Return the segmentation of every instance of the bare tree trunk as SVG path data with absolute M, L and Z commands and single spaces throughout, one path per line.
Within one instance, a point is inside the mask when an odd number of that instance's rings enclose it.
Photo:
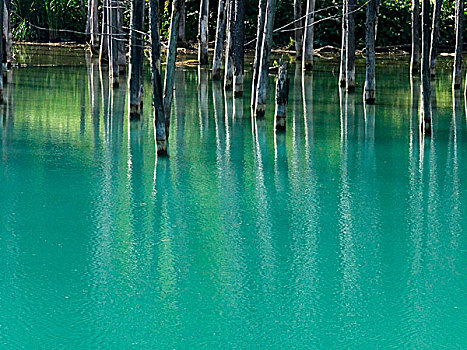
M 4 43 L 3 39 L 1 40 L 0 41 L 0 52 L 2 55 L 2 60 L 0 64 L 0 103 L 4 103 L 4 95 L 3 76 L 4 66 L 3 61 L 6 56 L 4 53 Z M 3 10 L 5 6 L 4 0 L 0 0 L 0 22 L 2 25 L 2 32 L 3 30 L 4 14 L 4 10 Z
M 200 0 L 200 8 L 199 23 L 198 46 L 199 44 L 198 51 L 198 58 L 200 65 L 204 66 L 208 64 L 208 29 L 209 5 L 209 0 Z
M 99 37 L 98 14 L 98 0 L 89 0 L 88 5 L 89 11 L 88 9 L 89 19 L 88 19 L 90 38 L 90 45 L 91 53 L 96 54 L 99 52 Z
M 364 92 L 364 96 L 366 104 L 375 104 L 375 87 L 376 83 L 375 78 L 375 51 L 376 29 L 376 22 L 377 4 L 376 0 L 372 0 L 367 3 L 366 7 L 366 78 Z
M 419 0 L 412 0 L 412 42 L 411 65 L 411 74 L 415 74 L 419 72 L 420 58 L 420 15 Z
M 111 5 L 107 7 L 108 17 L 108 22 L 107 31 L 109 34 L 108 46 L 109 60 L 109 74 L 110 82 L 113 88 L 119 88 L 119 76 L 118 53 L 118 44 L 116 36 L 117 32 L 118 0 L 109 0 L 108 4 Z
M 262 41 L 264 30 L 264 26 L 266 14 L 266 10 L 267 0 L 259 0 L 258 18 L 257 27 L 257 32 L 256 41 L 255 54 L 253 66 L 252 88 L 251 99 L 251 107 L 254 108 L 256 99 L 257 88 L 257 84 L 259 73 L 259 67 L 261 56 L 262 45 Z
M 132 3 L 131 13 L 130 48 L 130 68 L 129 91 L 129 98 L 130 110 L 129 114 L 130 120 L 139 120 L 141 116 L 143 93 L 143 63 L 144 55 L 143 40 L 144 20 L 145 0 L 133 0 Z
M 126 50 L 125 43 L 126 45 L 125 37 L 123 29 L 123 9 L 121 5 L 121 0 L 117 0 L 117 6 L 116 33 L 117 48 L 118 54 L 117 61 L 119 69 L 119 74 L 125 74 L 127 61 L 126 58 Z
M 256 95 L 255 115 L 259 118 L 264 117 L 265 113 L 266 105 L 268 83 L 269 67 L 270 55 L 272 43 L 272 38 L 276 5 L 276 0 L 268 0 L 266 11 L 265 23 L 262 42 L 261 57 L 259 65 L 259 74 Z
M 218 9 L 217 23 L 216 30 L 216 38 L 212 70 L 212 80 L 221 80 L 222 60 L 224 38 L 226 23 L 226 1 L 222 0 L 219 0 Z
M 281 60 L 278 72 L 276 83 L 275 106 L 275 124 L 276 130 L 281 131 L 285 131 L 286 127 L 286 119 L 288 99 L 289 87 L 289 80 L 287 74 L 287 68 L 285 63 Z
M 430 0 L 422 0 L 422 58 L 421 73 L 422 85 L 421 89 L 422 95 L 422 105 L 420 117 L 420 123 L 421 131 L 426 135 L 431 135 L 431 111 L 430 104 L 431 100 L 430 79 Z
M 170 121 L 170 115 L 173 96 L 175 72 L 177 49 L 177 45 L 179 25 L 182 7 L 185 0 L 173 0 L 172 5 L 171 23 L 170 26 L 169 43 L 167 55 L 165 78 L 165 87 L 163 101 L 165 115 L 166 135 L 167 139 L 169 137 Z
M 454 89 L 460 89 L 461 84 L 462 72 L 462 65 L 463 31 L 464 9 L 464 0 L 456 0 L 455 19 L 455 32 L 456 38 L 455 57 L 454 62 L 453 81 L 453 85 Z
M 110 0 L 103 0 L 102 7 L 103 7 L 102 14 L 101 36 L 100 47 L 99 58 L 100 62 L 108 61 L 108 43 L 109 39 L 108 26 L 108 12 Z
M 441 10 L 442 0 L 436 0 L 434 9 L 432 27 L 431 37 L 430 58 L 430 73 L 431 77 L 435 77 L 436 73 L 436 61 L 438 53 L 439 34 L 439 30 L 441 17 Z
M 151 65 L 153 89 L 152 93 L 153 97 L 153 110 L 155 131 L 156 147 L 157 154 L 162 156 L 167 154 L 167 142 L 165 124 L 165 117 L 163 105 L 161 67 L 161 56 L 160 39 L 159 22 L 160 20 L 158 6 L 158 0 L 149 0 L 150 8 L 150 22 L 151 44 Z
M 348 0 L 346 19 L 347 23 L 346 42 L 346 74 L 347 72 L 346 81 L 346 87 L 347 91 L 352 92 L 355 90 L 355 16 L 354 12 L 356 7 L 356 0 Z
M 313 71 L 313 50 L 314 32 L 314 28 L 313 24 L 314 22 L 315 0 L 307 0 L 306 16 L 305 25 L 304 35 L 303 50 L 303 57 L 302 66 L 305 71 Z
M 302 57 L 303 37 L 303 30 L 302 28 L 303 24 L 303 20 L 299 20 L 302 16 L 302 5 L 301 0 L 294 0 L 294 16 L 295 24 L 294 22 L 295 32 L 294 31 L 295 39 L 295 45 L 296 55 L 297 59 Z
M 12 54 L 11 51 L 12 43 L 11 22 L 11 11 L 12 13 L 11 4 L 11 0 L 6 0 L 5 3 L 5 10 L 3 23 L 6 42 L 6 48 L 5 48 L 7 56 L 7 68 L 10 69 L 11 67 Z
M 244 0 L 234 0 L 235 8 L 235 23 L 233 32 L 234 36 L 233 40 L 234 46 L 233 56 L 234 62 L 234 77 L 233 81 L 234 89 L 234 97 L 243 97 L 243 84 L 244 62 Z
M 228 13 L 227 22 L 227 43 L 225 55 L 225 61 L 224 84 L 224 89 L 228 91 L 232 89 L 233 81 L 233 44 L 234 46 L 233 37 L 233 33 L 232 33 L 234 26 L 235 13 L 234 0 L 227 0 L 227 15 Z
M 343 4 L 342 27 L 342 31 L 341 35 L 342 39 L 341 46 L 340 69 L 339 80 L 339 86 L 341 87 L 345 87 L 346 85 L 346 51 L 346 44 L 347 22 L 346 18 L 347 14 L 347 0 L 343 0 Z
M 179 35 L 178 37 L 179 45 L 185 47 L 187 43 L 186 42 L 186 9 L 185 0 L 182 5 L 181 14 L 179 25 Z

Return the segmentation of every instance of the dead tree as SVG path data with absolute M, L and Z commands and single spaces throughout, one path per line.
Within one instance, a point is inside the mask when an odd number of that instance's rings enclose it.
M 313 71 L 313 48 L 314 32 L 314 28 L 313 24 L 314 22 L 315 0 L 307 0 L 306 15 L 304 34 L 303 47 L 303 53 L 302 66 L 305 71 Z
M 227 92 L 232 89 L 233 81 L 233 35 L 232 31 L 234 26 L 235 18 L 235 9 L 234 5 L 233 0 L 227 0 L 227 35 L 225 55 L 225 61 L 224 84 L 224 88 Z
M 287 68 L 285 63 L 281 59 L 280 63 L 276 82 L 275 103 L 275 127 L 277 131 L 285 131 L 286 127 L 286 119 L 288 99 L 289 87 L 289 80 L 287 74 Z
M 222 0 L 219 0 L 218 9 L 217 23 L 216 28 L 216 37 L 214 53 L 212 69 L 212 80 L 221 80 L 222 63 L 222 59 L 224 39 L 225 30 L 226 22 L 226 1 Z
M 346 87 L 347 91 L 352 92 L 355 90 L 355 16 L 354 12 L 356 7 L 356 0 L 347 0 L 347 7 L 346 16 L 347 28 L 345 36 L 346 40 Z
M 187 43 L 186 38 L 186 9 L 185 0 L 182 5 L 180 20 L 179 25 L 179 34 L 178 41 L 180 46 L 186 47 Z
M 259 73 L 257 87 L 256 91 L 255 116 L 259 118 L 264 117 L 265 114 L 268 84 L 269 65 L 273 31 L 276 6 L 276 0 L 268 0 L 266 10 L 266 16 L 262 41 L 261 58 L 259 64 Z
M 199 28 L 198 39 L 198 58 L 200 65 L 204 66 L 208 64 L 208 28 L 209 6 L 209 0 L 200 0 Z
M 108 45 L 109 65 L 109 76 L 112 87 L 117 88 L 119 87 L 119 80 L 118 43 L 117 39 L 118 31 L 117 19 L 118 15 L 118 0 L 109 0 L 107 9 L 108 17 L 107 33 L 109 33 Z
M 412 0 L 412 14 L 411 12 L 412 20 L 412 41 L 411 64 L 411 74 L 415 74 L 419 72 L 420 60 L 420 15 L 419 0 Z
M 254 61 L 253 64 L 252 92 L 251 95 L 251 106 L 253 109 L 255 105 L 256 97 L 257 84 L 259 73 L 259 65 L 261 57 L 262 43 L 266 13 L 267 0 L 259 0 L 258 18 L 257 25 L 257 31 Z
M 233 40 L 234 48 L 233 52 L 234 72 L 233 82 L 234 90 L 234 97 L 243 97 L 243 85 L 244 63 L 244 0 L 234 0 L 235 10 L 235 19 L 233 31 L 234 35 Z
M 0 103 L 4 103 L 4 87 L 3 76 L 4 66 L 3 62 L 4 50 L 4 40 L 0 40 L 0 52 L 2 55 L 2 61 L 0 65 Z M 4 12 L 3 10 L 5 6 L 4 0 L 0 0 L 0 22 L 2 25 L 2 30 L 3 32 Z
M 436 61 L 438 53 L 439 35 L 439 31 L 441 16 L 441 12 L 442 0 L 436 0 L 435 3 L 432 24 L 431 38 L 430 57 L 430 73 L 431 77 L 435 77 L 436 73 Z
M 343 0 L 343 4 L 342 25 L 342 31 L 341 35 L 342 39 L 341 44 L 340 70 L 339 79 L 339 86 L 341 87 L 345 87 L 346 85 L 346 41 L 347 23 L 346 19 L 347 13 L 347 0 Z
M 7 70 L 11 68 L 12 54 L 11 50 L 12 44 L 11 21 L 12 8 L 11 4 L 11 0 L 6 0 L 5 3 L 5 10 L 3 24 L 5 39 L 5 46 L 7 46 L 3 49 L 6 51 Z
M 302 14 L 302 5 L 301 0 L 294 0 L 294 24 L 295 30 L 294 34 L 295 38 L 295 45 L 296 55 L 297 59 L 302 57 L 303 35 L 303 20 L 301 20 Z
M 455 19 L 455 32 L 456 38 L 455 57 L 454 62 L 453 81 L 453 85 L 454 89 L 460 89 L 461 84 L 462 72 L 462 65 L 463 31 L 464 9 L 464 0 L 456 0 Z
M 170 117 L 171 108 L 173 96 L 175 72 L 177 49 L 178 32 L 182 6 L 185 1 L 183 0 L 173 0 L 172 5 L 171 21 L 170 25 L 169 40 L 167 55 L 165 78 L 165 86 L 163 100 L 165 116 L 166 134 L 167 138 L 169 137 Z
M 131 46 L 130 47 L 130 67 L 129 90 L 129 98 L 130 110 L 129 114 L 130 120 L 136 120 L 140 119 L 143 99 L 143 57 L 144 55 L 143 40 L 144 20 L 145 0 L 133 0 L 131 10 L 130 39 Z
M 421 89 L 422 95 L 422 106 L 420 116 L 420 124 L 421 132 L 428 136 L 431 135 L 431 111 L 430 104 L 431 100 L 430 79 L 430 0 L 422 0 L 422 54 L 421 75 L 422 85 Z
M 376 29 L 377 1 L 378 0 L 370 0 L 366 6 L 366 76 L 364 92 L 364 99 L 367 104 L 375 104 L 375 87 L 376 83 L 375 78 L 375 51 Z
M 123 9 L 121 5 L 121 0 L 117 0 L 117 17 L 116 32 L 117 50 L 118 54 L 117 58 L 117 62 L 119 69 L 119 74 L 125 74 L 126 70 L 126 63 L 127 65 L 126 58 L 125 35 L 123 29 Z
M 87 30 L 90 34 L 90 49 L 93 54 L 99 54 L 99 28 L 98 19 L 99 21 L 98 14 L 98 0 L 89 0 L 88 5 L 88 30 Z
M 150 23 L 151 45 L 151 60 L 152 82 L 153 87 L 152 91 L 153 103 L 153 112 L 155 129 L 156 149 L 158 155 L 162 156 L 167 155 L 167 142 L 165 122 L 165 117 L 163 105 L 161 66 L 161 56 L 159 24 L 160 20 L 158 6 L 158 0 L 149 0 L 150 10 Z
M 99 58 L 100 62 L 108 61 L 108 43 L 109 39 L 108 26 L 108 14 L 109 4 L 110 0 L 103 0 L 102 7 L 102 11 L 101 36 L 100 45 Z

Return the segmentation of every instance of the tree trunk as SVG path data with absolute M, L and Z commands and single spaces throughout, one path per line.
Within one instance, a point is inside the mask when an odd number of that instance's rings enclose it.
M 295 23 L 294 21 L 295 33 L 294 31 L 295 39 L 295 45 L 296 55 L 297 59 L 302 57 L 303 37 L 303 30 L 302 28 L 303 24 L 303 20 L 299 19 L 302 17 L 302 5 L 301 0 L 294 0 L 294 17 Z
M 411 65 L 411 74 L 415 74 L 419 72 L 420 58 L 420 15 L 419 0 L 412 0 L 412 42 Z
M 422 85 L 421 89 L 422 95 L 422 105 L 420 119 L 420 123 L 421 131 L 426 135 L 431 135 L 431 113 L 430 102 L 431 96 L 430 85 L 430 0 L 422 0 L 422 56 L 421 75 Z
M 228 91 L 232 89 L 233 81 L 233 44 L 234 46 L 233 39 L 233 34 L 232 32 L 234 27 L 235 11 L 233 0 L 227 0 L 227 12 L 228 16 L 227 23 L 227 44 L 225 56 L 225 61 L 224 84 L 224 89 Z
M 455 21 L 455 32 L 456 38 L 455 57 L 454 62 L 453 83 L 454 89 L 460 89 L 461 84 L 462 72 L 462 65 L 463 31 L 464 9 L 464 0 L 456 0 Z
M 259 118 L 264 117 L 265 113 L 266 105 L 268 83 L 269 67 L 270 55 L 272 43 L 272 37 L 274 25 L 274 21 L 276 6 L 276 0 L 268 0 L 266 11 L 265 23 L 262 42 L 261 57 L 259 64 L 259 73 L 256 94 L 257 94 L 256 98 L 255 115 Z
M 165 78 L 165 87 L 163 101 L 165 116 L 166 134 L 167 138 L 169 137 L 170 121 L 170 115 L 173 96 L 175 72 L 177 49 L 177 45 L 179 25 L 182 7 L 185 0 L 173 0 L 172 5 L 172 10 L 169 37 L 169 43 L 167 55 Z
M 102 7 L 103 7 L 102 14 L 101 36 L 100 47 L 99 58 L 100 62 L 108 61 L 108 43 L 109 39 L 108 26 L 108 14 L 109 4 L 110 0 L 103 0 Z
M 4 39 L 0 40 L 0 53 L 2 53 L 2 61 L 0 65 L 0 103 L 4 103 L 4 95 L 3 76 L 4 66 L 3 61 L 6 56 L 4 53 Z M 5 6 L 4 0 L 0 0 L 0 22 L 2 25 L 2 32 L 3 30 L 4 14 L 4 10 L 3 10 Z
M 7 68 L 10 69 L 11 67 L 12 54 L 11 51 L 12 44 L 11 23 L 11 0 L 6 0 L 5 3 L 5 10 L 3 22 L 6 48 L 3 49 L 6 51 L 7 59 Z
M 88 10 L 89 17 L 88 21 L 89 25 L 90 41 L 90 45 L 91 53 L 96 54 L 99 52 L 99 37 L 98 14 L 98 0 L 89 0 L 88 4 L 89 12 Z
M 234 46 L 233 54 L 234 68 L 234 77 L 233 81 L 234 89 L 234 97 L 243 97 L 243 85 L 244 63 L 244 0 L 234 0 L 235 8 L 235 23 L 233 32 L 234 34 L 233 42 Z
M 143 63 L 144 55 L 143 40 L 144 20 L 145 0 L 133 0 L 132 3 L 131 13 L 130 48 L 130 69 L 129 92 L 130 112 L 129 114 L 130 120 L 139 120 L 141 116 L 141 111 L 143 96 Z
M 264 30 L 264 26 L 266 14 L 266 10 L 267 0 L 259 0 L 259 3 L 257 29 L 256 43 L 254 60 L 253 65 L 252 89 L 251 98 L 251 107 L 254 108 L 256 100 L 257 84 L 259 73 L 259 66 L 261 57 L 262 45 L 262 41 Z
M 434 9 L 432 25 L 431 39 L 430 56 L 430 73 L 431 77 L 435 77 L 436 73 L 436 61 L 438 53 L 439 35 L 439 31 L 441 15 L 441 10 L 442 0 L 436 0 Z
M 216 30 L 216 38 L 212 70 L 212 80 L 221 80 L 222 60 L 224 38 L 226 23 L 226 1 L 222 0 L 219 0 L 218 9 L 217 23 Z
M 341 35 L 342 39 L 341 44 L 340 70 L 339 79 L 339 86 L 341 87 L 345 87 L 346 85 L 346 44 L 347 22 L 346 18 L 347 14 L 347 0 L 343 0 L 343 4 L 342 27 L 342 31 Z
M 364 92 L 364 96 L 366 104 L 375 104 L 375 87 L 376 83 L 375 78 L 375 59 L 376 21 L 377 5 L 376 0 L 372 0 L 367 3 L 366 7 L 366 78 Z
M 314 32 L 314 28 L 313 24 L 314 22 L 315 0 L 307 0 L 305 27 L 304 32 L 303 53 L 303 57 L 302 66 L 305 71 L 313 71 L 313 50 Z
M 186 42 L 186 8 L 185 1 L 183 1 L 181 12 L 180 20 L 179 25 L 179 35 L 178 37 L 179 45 L 185 47 L 187 43 Z
M 199 44 L 198 51 L 198 58 L 200 65 L 204 66 L 208 64 L 208 28 L 209 4 L 209 0 L 200 0 L 200 8 L 199 23 L 198 46 Z
M 275 126 L 277 131 L 285 131 L 286 127 L 286 119 L 288 99 L 289 87 L 289 80 L 287 74 L 287 68 L 285 63 L 281 60 L 278 72 L 276 83 L 275 106 Z
M 156 150 L 159 156 L 167 155 L 167 142 L 165 124 L 165 117 L 163 105 L 162 87 L 161 68 L 161 56 L 160 41 L 159 22 L 160 20 L 158 6 L 158 0 L 149 0 L 150 8 L 150 22 L 151 44 L 151 65 L 153 89 L 152 88 L 154 124 L 155 128 Z
M 117 29 L 118 4 L 118 0 L 109 0 L 108 3 L 109 5 L 107 9 L 108 15 L 108 22 L 107 31 L 109 34 L 108 44 L 109 62 L 109 74 L 110 82 L 113 88 L 119 88 L 119 76 L 118 53 L 118 44 L 116 34 L 118 34 Z
M 117 16 L 116 23 L 117 21 L 116 28 L 116 38 L 118 54 L 117 61 L 119 69 L 119 74 L 125 74 L 127 61 L 126 59 L 125 34 L 123 30 L 123 9 L 120 2 L 122 0 L 117 0 Z
M 356 0 L 346 0 L 348 1 L 346 17 L 347 24 L 346 41 L 346 88 L 349 93 L 355 91 L 355 16 L 354 12 L 356 7 Z

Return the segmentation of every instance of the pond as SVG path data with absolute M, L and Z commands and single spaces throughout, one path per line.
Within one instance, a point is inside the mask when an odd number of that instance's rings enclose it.
M 357 94 L 348 95 L 337 88 L 338 66 L 335 61 L 318 60 L 313 75 L 304 75 L 289 64 L 290 90 L 286 133 L 274 133 L 272 88 L 265 120 L 252 121 L 250 107 L 251 72 L 246 72 L 244 99 L 235 99 L 210 79 L 210 71 L 186 66 L 177 69 L 168 158 L 156 158 L 151 110 L 150 77 L 146 71 L 144 113 L 141 123 L 127 122 L 127 86 L 109 90 L 106 72 L 80 54 L 65 65 L 20 67 L 12 69 L 0 120 L 0 346 L 6 348 L 210 348 L 320 348 L 467 348 L 467 287 L 467 127 L 463 95 L 452 94 L 449 63 L 445 64 L 435 82 L 433 97 L 433 137 L 422 139 L 418 131 L 418 90 L 411 85 L 407 62 L 387 59 L 377 69 L 377 105 L 372 107 L 362 105 L 363 67 L 357 66 Z

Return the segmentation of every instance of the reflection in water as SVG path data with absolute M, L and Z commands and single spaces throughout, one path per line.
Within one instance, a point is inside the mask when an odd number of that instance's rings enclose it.
M 205 137 L 209 127 L 209 111 L 208 102 L 209 104 L 208 95 L 208 70 L 198 67 L 198 100 L 199 116 L 200 132 L 201 138 Z

